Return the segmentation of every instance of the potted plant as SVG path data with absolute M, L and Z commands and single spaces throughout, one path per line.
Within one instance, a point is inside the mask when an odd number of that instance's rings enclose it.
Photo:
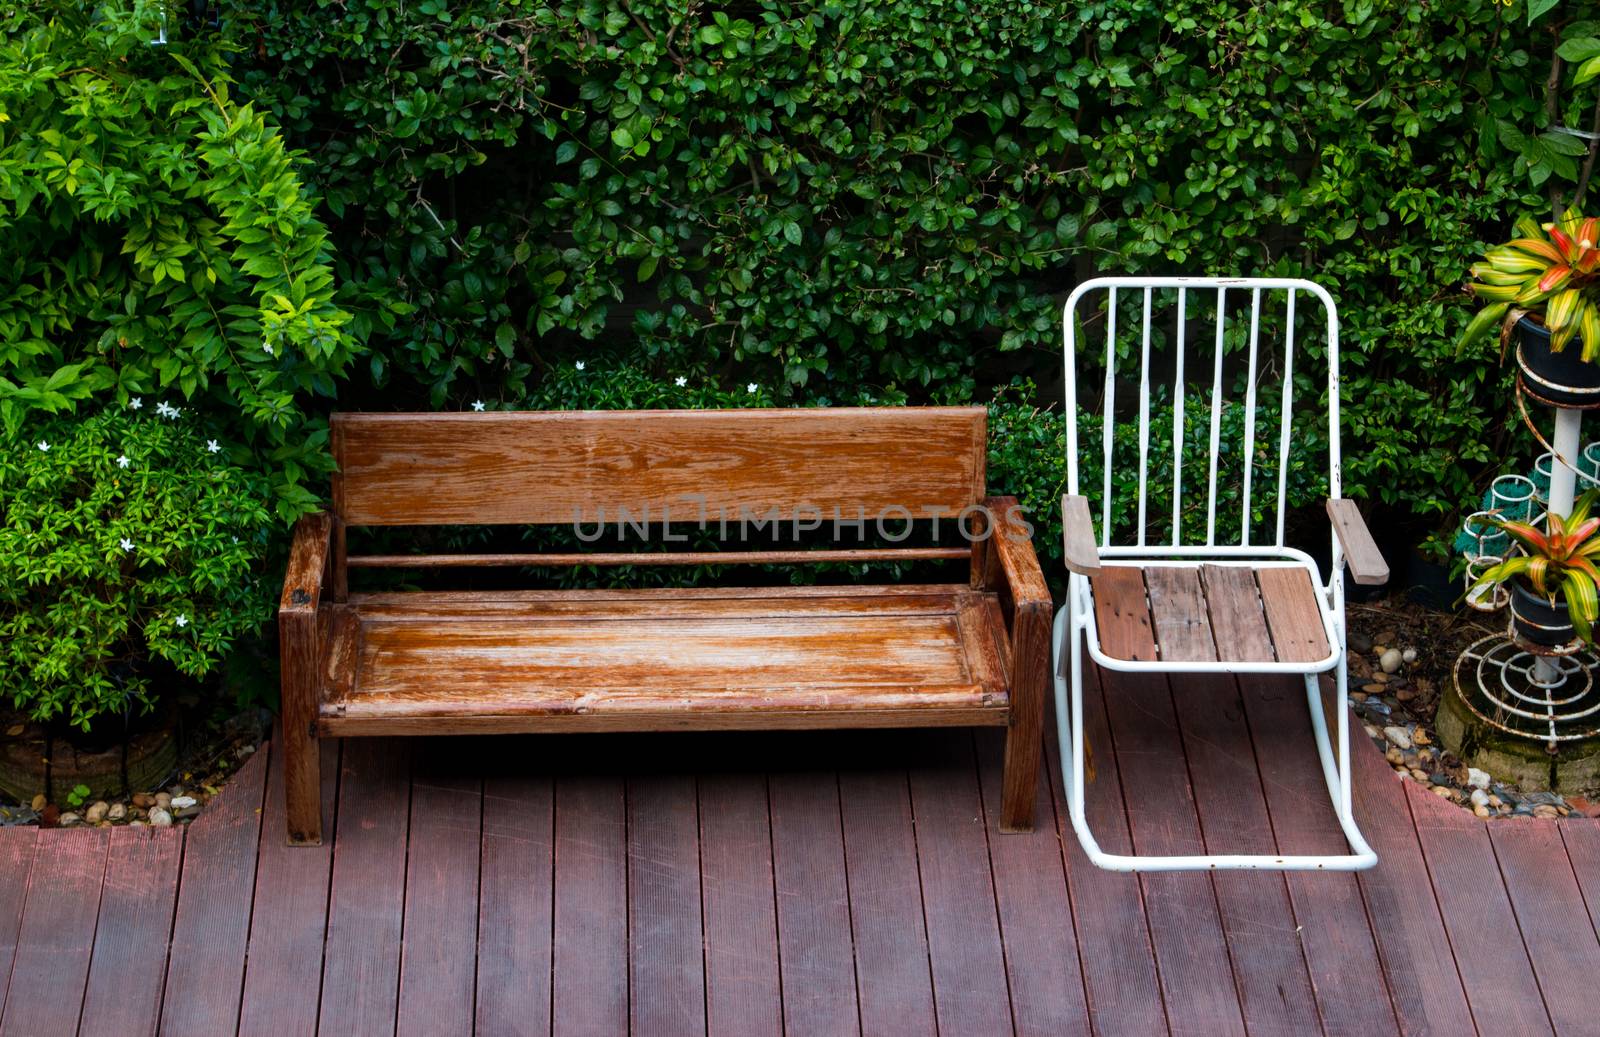
M 1594 561 L 1600 554 L 1600 517 L 1590 517 L 1600 490 L 1590 490 L 1579 496 L 1570 515 L 1548 514 L 1548 532 L 1522 521 L 1497 518 L 1489 520 L 1516 541 L 1525 553 L 1509 557 L 1485 571 L 1469 592 L 1469 598 L 1503 583 L 1509 584 L 1512 620 L 1519 638 L 1537 645 L 1562 646 L 1577 640 L 1593 644 L 1593 624 L 1600 615 L 1600 572 Z
M 1459 339 L 1458 350 L 1470 346 L 1498 327 L 1504 343 L 1514 330 L 1525 392 L 1547 405 L 1567 407 L 1600 407 L 1600 318 L 1600 219 L 1583 217 L 1574 209 L 1569 209 L 1558 222 L 1541 225 L 1525 215 L 1515 222 L 1516 239 L 1487 250 L 1482 261 L 1472 265 L 1469 290 L 1486 303 Z

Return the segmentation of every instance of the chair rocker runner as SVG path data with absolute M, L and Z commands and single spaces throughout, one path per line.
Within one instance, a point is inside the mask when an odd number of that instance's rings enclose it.
M 1352 816 L 1343 578 L 1346 562 L 1358 584 L 1384 583 L 1388 571 L 1354 503 L 1340 497 L 1337 314 L 1326 290 L 1304 279 L 1111 277 L 1088 280 L 1073 291 L 1064 307 L 1065 406 L 1068 477 L 1063 509 L 1068 596 L 1053 625 L 1055 692 L 1064 781 L 1073 828 L 1092 863 L 1118 872 L 1204 869 L 1360 870 L 1377 863 Z M 1350 853 L 1340 855 L 1227 855 L 1156 856 L 1106 853 L 1089 830 L 1085 808 L 1084 653 L 1102 669 L 1152 675 L 1278 674 L 1302 677 L 1321 768 Z M 1305 427 L 1292 421 L 1297 387 L 1302 396 L 1326 397 L 1327 511 L 1332 524 L 1331 561 L 1325 582 L 1309 554 L 1285 544 L 1284 526 L 1290 475 L 1306 478 Z M 1077 341 L 1086 318 L 1104 322 L 1106 367 L 1099 463 L 1099 538 L 1087 495 L 1081 495 L 1076 374 Z M 1296 347 L 1296 299 L 1320 303 L 1326 338 Z M 1137 414 L 1137 444 L 1118 434 L 1117 390 L 1132 385 L 1137 393 L 1124 411 Z M 1114 507 L 1114 473 L 1137 468 L 1137 508 Z M 1295 379 L 1296 363 L 1321 362 L 1325 353 L 1326 383 Z M 1209 403 L 1184 397 L 1204 394 L 1184 377 L 1186 358 L 1210 391 Z M 1242 388 L 1243 401 L 1225 403 L 1224 363 Z M 1223 454 L 1224 418 L 1244 445 Z M 1308 338 L 1317 339 L 1314 305 L 1301 314 Z M 1197 327 L 1212 347 L 1185 350 Z M 1330 722 L 1320 680 L 1332 675 Z M 1118 317 L 1133 321 L 1136 333 L 1118 338 Z M 1185 489 L 1189 473 L 1204 497 Z

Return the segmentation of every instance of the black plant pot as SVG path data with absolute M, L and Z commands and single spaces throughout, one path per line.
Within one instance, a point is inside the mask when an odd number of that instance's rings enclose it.
M 1577 638 L 1563 597 L 1559 594 L 1553 606 L 1549 600 L 1518 581 L 1511 584 L 1510 608 L 1517 635 L 1525 641 L 1542 646 L 1557 647 L 1567 645 Z
M 1551 351 L 1551 334 L 1546 326 L 1525 316 L 1516 325 L 1518 362 L 1522 372 L 1524 390 L 1536 400 L 1552 406 L 1568 408 L 1600 408 L 1600 364 L 1582 360 L 1583 343 L 1581 337 L 1574 336 L 1559 353 Z

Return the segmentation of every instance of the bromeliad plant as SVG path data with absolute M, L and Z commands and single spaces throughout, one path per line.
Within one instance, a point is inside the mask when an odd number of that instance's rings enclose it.
M 1571 207 L 1558 222 L 1541 225 L 1526 215 L 1515 221 L 1516 239 L 1485 251 L 1484 260 L 1472 265 L 1470 291 L 1487 303 L 1466 328 L 1457 346 L 1463 350 L 1496 329 L 1526 314 L 1539 314 L 1551 336 L 1550 350 L 1560 353 L 1576 335 L 1582 338 L 1582 357 L 1586 362 L 1600 358 L 1600 228 L 1600 219 L 1584 217 Z
M 1600 616 L 1600 572 L 1594 561 L 1600 557 L 1600 518 L 1590 514 L 1600 496 L 1600 490 L 1588 490 L 1578 498 L 1568 516 L 1549 514 L 1547 532 L 1527 522 L 1496 518 L 1490 521 L 1521 545 L 1526 554 L 1509 557 L 1485 571 L 1468 594 L 1472 597 L 1517 577 L 1553 607 L 1559 607 L 1558 594 L 1563 599 L 1575 633 L 1586 643 L 1593 644 L 1593 625 Z

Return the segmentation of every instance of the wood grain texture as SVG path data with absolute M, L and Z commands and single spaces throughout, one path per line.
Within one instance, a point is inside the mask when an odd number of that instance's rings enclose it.
M 945 707 L 909 705 L 901 708 L 824 710 L 809 708 L 796 710 L 772 709 L 753 714 L 736 711 L 575 713 L 567 714 L 487 713 L 458 716 L 351 717 L 324 716 L 317 726 L 323 736 L 429 736 L 526 733 L 635 732 L 765 730 L 806 730 L 962 726 L 1004 726 L 1007 722 L 1007 709 L 995 706 Z
M 1304 936 L 1302 944 L 1325 1033 L 1379 1035 L 1400 1032 L 1359 883 L 1353 873 L 1321 872 L 1289 872 L 1285 874 L 1296 919 Z M 1265 676 L 1240 676 L 1239 681 L 1245 710 L 1257 747 L 1256 757 L 1279 852 L 1290 854 L 1343 854 L 1350 851 L 1330 802 L 1317 755 L 1302 679 Z M 1360 744 L 1360 727 L 1353 724 L 1356 755 L 1377 755 Z M 1381 772 L 1375 780 L 1393 781 Z
M 0 826 L 0 1018 L 3 1018 L 8 990 L 36 847 L 37 828 L 30 826 Z
M 1558 825 L 1554 820 L 1520 819 L 1487 825 L 1495 855 L 1550 1019 L 1557 1034 L 1581 1034 L 1595 1029 L 1595 1017 L 1591 985 L 1600 973 L 1600 943 L 1587 911 L 1584 897 L 1571 867 L 1561 868 L 1561 859 L 1566 850 Z
M 395 1034 L 409 816 L 411 747 L 407 742 L 360 740 L 346 743 L 341 750 L 339 791 L 340 821 L 336 830 L 320 1003 L 319 1032 L 348 1035 Z
M 910 773 L 912 805 L 917 825 L 917 844 L 937 1020 L 941 1032 L 999 1035 L 1013 1033 L 1004 960 L 992 882 L 987 863 L 989 838 L 977 780 L 971 733 L 950 731 L 919 734 L 918 742 L 928 747 Z
M 648 774 L 628 779 L 628 879 L 630 1016 L 631 1032 L 663 1035 L 704 1035 L 707 1029 L 702 903 L 696 785 L 693 776 Z
M 1276 658 L 1254 573 L 1250 568 L 1238 566 L 1204 565 L 1199 568 L 1212 635 L 1219 654 L 1231 661 L 1256 662 L 1273 662 Z
M 886 508 L 942 509 L 954 514 L 984 496 L 984 408 L 900 408 L 709 411 L 507 412 L 476 414 L 337 414 L 332 417 L 342 481 L 340 515 L 350 525 L 549 524 L 616 522 L 622 506 L 638 521 L 698 521 L 705 510 L 710 521 L 738 522 L 742 515 L 831 518 L 835 507 L 849 520 L 862 508 L 870 521 Z
M 1262 602 L 1278 659 L 1285 662 L 1316 662 L 1328 657 L 1330 650 L 1323 626 L 1317 592 L 1306 569 L 1298 566 L 1258 568 L 1256 574 Z
M 324 572 L 328 564 L 329 536 L 333 520 L 326 512 L 304 516 L 296 525 L 278 614 L 282 724 L 278 747 L 285 757 L 281 780 L 285 783 L 287 838 L 295 845 L 315 845 L 321 842 L 321 778 L 315 728 L 321 696 L 322 676 L 322 647 L 318 612 Z
M 867 1034 L 914 1036 L 936 1032 L 922 892 L 919 883 L 917 839 L 906 772 L 897 770 L 854 770 L 840 774 L 840 796 L 862 1031 Z
M 1090 1017 L 1094 1033 L 1136 1036 L 1167 1032 L 1166 1013 L 1140 881 L 1093 866 L 1071 826 L 1058 747 L 1052 744 L 1047 756 L 1056 779 L 1051 784 L 1056 797 L 1060 843 L 1067 868 L 1069 897 L 1079 936 L 1078 947 Z M 1133 852 L 1116 753 L 1112 743 L 1102 685 L 1103 671 L 1086 663 L 1084 698 L 1085 740 L 1098 764 L 1085 792 L 1085 817 L 1101 848 L 1108 853 L 1129 854 Z
M 233 1031 L 238 1024 L 248 942 L 270 749 L 257 751 L 184 832 L 184 856 L 166 976 L 166 991 L 159 1031 L 164 1035 L 195 1035 L 199 1037 Z
M 707 1032 L 710 1037 L 780 1037 L 783 1027 L 771 833 L 765 775 L 757 773 L 703 774 L 699 780 L 701 889 L 704 921 Z
M 1209 615 L 1198 568 L 1152 566 L 1145 569 L 1144 577 L 1158 655 L 1162 661 L 1216 661 L 1217 652 L 1210 625 Z
M 1498 992 L 1508 985 L 1529 991 L 1538 987 L 1484 822 L 1407 782 L 1405 789 L 1438 904 L 1476 1025 L 1483 1033 L 1513 1033 L 1531 1035 L 1553 1032 L 1548 1013 L 1540 998 L 1507 998 Z
M 1407 800 L 1404 782 L 1396 776 L 1380 753 L 1369 743 L 1352 754 L 1355 815 L 1361 830 L 1378 855 L 1381 866 L 1356 875 L 1371 919 L 1377 923 L 1371 927 L 1403 1034 L 1475 1033 L 1474 1021 L 1439 910 Z M 1323 788 L 1316 788 L 1314 795 L 1323 796 Z
M 1112 658 L 1134 660 L 1155 661 L 1157 657 L 1155 637 L 1148 605 L 1143 570 L 1132 566 L 1106 566 L 1091 582 L 1096 631 L 1103 652 Z
M 550 1030 L 554 855 L 554 817 L 553 782 L 547 774 L 527 772 L 532 768 L 516 767 L 505 773 L 484 776 L 480 867 L 475 1024 L 479 1034 L 548 1034 Z
M 283 752 L 260 749 L 257 753 L 270 752 L 261 841 L 256 862 L 255 902 L 269 909 L 252 915 L 239 1028 L 243 1037 L 314 1037 L 317 1028 L 318 998 L 313 994 L 320 990 L 333 854 L 332 839 L 315 848 L 291 847 L 280 838 L 286 819 Z M 331 820 L 335 817 L 339 771 L 339 742 L 321 742 L 321 813 Z
M 1355 502 L 1351 500 L 1330 498 L 1326 502 L 1326 508 L 1336 535 L 1345 555 L 1345 560 L 1356 583 L 1364 585 L 1381 585 L 1389 580 L 1389 569 Z
M 1101 567 L 1088 501 L 1085 496 L 1068 494 L 1062 496 L 1063 544 L 1063 562 L 1070 571 L 1089 576 L 1098 574 Z
M 989 857 L 1015 1027 L 1019 1034 L 1084 1034 L 1090 1028 L 1075 925 L 1067 886 L 1066 873 L 1047 774 L 1040 768 L 1037 793 L 1040 816 L 1033 832 L 989 840 Z M 997 733 L 984 731 L 976 737 L 983 810 L 988 818 L 997 817 L 1001 807 L 1001 784 Z
M 84 990 L 92 954 L 110 833 L 102 829 L 43 830 L 36 839 L 26 901 L 17 937 L 0 1034 L 4 1037 L 33 1037 L 77 1033 Z
M 156 1033 L 161 1011 L 163 986 L 151 979 L 151 950 L 165 945 L 171 929 L 178 884 L 183 832 L 175 828 L 112 829 L 92 955 L 79 1025 L 79 1034 L 113 1034 L 128 1037 L 147 1037 Z
M 584 775 L 556 779 L 555 874 L 552 1019 L 554 1036 L 627 1033 L 629 1023 L 629 1008 L 626 808 L 624 782 L 620 778 Z
M 680 552 L 648 551 L 634 552 L 553 553 L 354 555 L 347 559 L 348 568 L 378 568 L 541 567 L 671 565 L 703 566 L 708 565 L 857 563 L 872 561 L 891 561 L 904 562 L 966 559 L 970 554 L 968 548 L 928 548 L 908 547 L 893 549 L 836 549 L 822 548 L 792 551 L 742 551 Z
M 473 1033 L 481 840 L 482 784 L 471 751 L 454 741 L 438 740 L 419 746 L 412 773 L 398 1000 L 396 1037 L 469 1037 Z
M 837 781 L 832 772 L 796 772 L 771 775 L 769 785 L 775 883 L 785 1032 L 798 1034 L 849 1035 L 859 1033 L 858 996 L 852 950 L 850 913 Z

